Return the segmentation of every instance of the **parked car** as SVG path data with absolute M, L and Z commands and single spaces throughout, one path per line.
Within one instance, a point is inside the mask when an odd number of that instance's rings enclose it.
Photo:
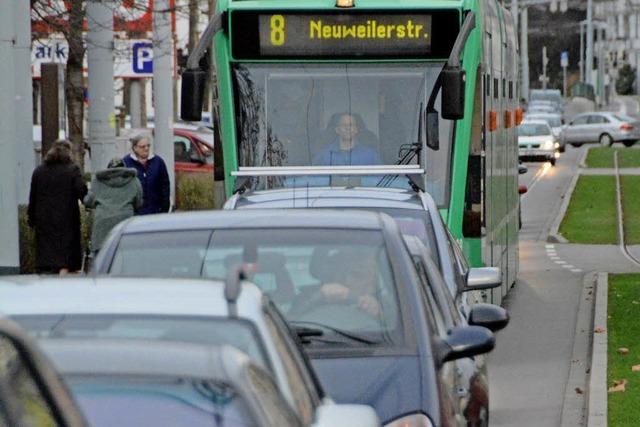
M 542 101 L 549 101 L 561 106 L 563 103 L 563 99 L 561 91 L 557 89 L 533 89 L 530 91 L 529 102 Z
M 181 343 L 182 347 L 193 345 L 219 346 L 230 345 L 247 354 L 256 365 L 271 373 L 280 391 L 303 426 L 334 426 L 344 421 L 345 425 L 353 426 L 351 416 L 362 421 L 362 426 L 375 426 L 379 423 L 371 407 L 335 405 L 324 393 L 311 368 L 310 364 L 281 315 L 270 300 L 254 285 L 235 280 L 231 274 L 226 284 L 220 281 L 128 278 L 49 278 L 27 277 L 3 278 L 0 282 L 0 313 L 9 316 L 32 334 L 52 348 L 60 349 L 68 339 L 78 343 L 79 358 L 83 349 L 100 348 L 106 352 L 112 341 L 128 341 L 133 347 L 139 339 L 160 343 Z M 96 354 L 94 361 L 87 359 L 87 364 L 95 363 L 94 370 L 107 369 Z M 89 405 L 85 410 L 96 416 L 101 409 L 88 401 L 80 401 Z M 127 351 L 124 345 L 111 351 L 115 360 Z M 166 353 L 161 356 L 179 367 L 179 357 L 168 357 Z M 59 353 L 50 353 L 55 360 L 65 355 L 61 349 Z M 158 425 L 154 423 L 140 422 L 136 425 Z M 131 366 L 142 363 L 139 358 Z
M 60 378 L 53 365 L 26 332 L 14 322 L 6 318 L 0 318 L 0 425 L 9 427 L 18 426 L 38 426 L 83 427 L 88 425 L 66 385 Z
M 564 125 L 564 122 L 560 114 L 556 113 L 534 113 L 525 115 L 525 121 L 532 121 L 542 120 L 547 122 L 551 128 L 556 142 L 559 144 L 559 150 L 561 153 L 565 151 L 565 144 L 563 136 L 562 138 L 562 133 Z
M 447 362 L 488 352 L 493 346 L 493 336 L 489 330 L 479 325 L 452 328 L 444 337 L 438 328 L 422 291 L 422 286 L 397 224 L 392 218 L 384 214 L 360 211 L 263 209 L 259 210 L 196 212 L 131 219 L 115 229 L 95 263 L 96 270 L 113 275 L 202 276 L 214 278 L 225 277 L 230 266 L 242 263 L 253 268 L 252 280 L 270 296 L 299 334 L 323 385 L 338 402 L 372 404 L 385 425 L 394 427 L 412 423 L 419 425 L 455 425 L 466 417 L 456 381 L 454 365 Z M 479 413 L 488 413 L 488 406 Z
M 554 114 L 560 112 L 561 110 L 555 106 L 551 105 L 543 104 L 529 104 L 527 108 L 527 114 Z
M 577 147 L 581 146 L 584 143 L 599 143 L 603 146 L 610 146 L 615 142 L 621 142 L 627 147 L 633 146 L 640 138 L 640 122 L 636 119 L 617 113 L 607 112 L 589 112 L 574 117 L 565 127 L 563 131 L 563 137 L 565 142 Z
M 518 136 L 519 158 L 525 160 L 530 159 L 546 161 L 550 162 L 552 166 L 556 164 L 557 151 L 560 145 L 555 139 L 554 135 L 551 128 L 547 122 L 543 120 L 529 120 L 522 122 L 518 128 Z
M 213 134 L 208 131 L 200 131 L 188 129 L 174 128 L 174 148 L 175 170 L 178 173 L 202 173 L 213 174 Z

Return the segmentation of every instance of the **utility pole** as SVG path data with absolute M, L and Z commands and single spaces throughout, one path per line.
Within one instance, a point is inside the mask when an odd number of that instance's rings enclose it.
M 561 65 L 563 72 L 563 97 L 567 98 L 567 68 L 569 64 L 568 51 L 563 51 L 561 54 Z
M 24 1 L 12 1 L 14 15 L 13 19 L 15 34 L 14 57 L 15 75 L 15 101 L 14 105 L 15 113 L 16 169 L 17 198 L 19 204 L 27 204 L 29 195 L 31 174 L 35 167 L 35 154 L 33 142 L 33 113 L 32 82 L 30 70 L 31 62 L 30 2 Z
M 592 0 L 587 0 L 587 12 L 586 35 L 586 50 L 585 73 L 585 81 L 590 84 L 593 84 L 592 80 L 593 62 L 593 42 L 594 44 L 593 35 L 593 5 Z
M 529 73 L 528 50 L 528 8 L 523 6 L 522 11 L 521 22 L 520 26 L 521 30 L 521 49 L 522 83 L 522 97 L 528 102 L 529 96 Z
M 113 46 L 113 5 L 112 0 L 87 0 L 86 13 L 88 23 L 87 46 L 89 101 L 88 119 L 89 131 L 89 144 L 91 152 L 91 164 L 93 173 L 106 168 L 108 163 L 116 154 L 115 139 L 114 83 L 113 74 L 114 67 Z
M 547 74 L 547 70 L 548 60 L 546 46 L 543 46 L 542 53 L 542 73 L 541 77 L 542 85 L 542 89 L 545 90 L 547 89 L 547 83 L 548 79 Z
M 155 152 L 165 161 L 170 180 L 171 203 L 174 207 L 175 193 L 174 151 L 173 146 L 173 99 L 172 90 L 173 86 L 172 75 L 172 59 L 171 16 L 169 4 L 169 0 L 155 0 L 153 7 L 153 85 L 155 120 L 154 138 Z
M 130 79 L 129 88 L 129 105 L 131 121 L 131 127 L 135 129 L 142 127 L 142 104 L 144 100 L 143 94 L 145 86 L 144 80 L 140 79 Z
M 4 171 L 3 177 L 0 181 L 0 212 L 2 216 L 0 223 L 0 274 L 19 274 L 19 229 L 16 187 L 16 143 L 15 100 L 16 94 L 15 83 L 14 46 L 15 42 L 14 25 L 14 14 L 2 12 L 0 16 L 0 66 L 0 118 L 0 170 Z M 20 71 L 29 75 L 26 69 Z
M 580 48 L 579 52 L 580 56 L 579 61 L 580 83 L 585 81 L 585 74 L 584 70 L 585 66 L 584 59 L 584 32 L 585 34 L 584 27 L 584 22 L 580 22 Z

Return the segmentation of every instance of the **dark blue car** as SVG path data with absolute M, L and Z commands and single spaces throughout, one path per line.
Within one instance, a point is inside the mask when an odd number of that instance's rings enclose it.
M 325 390 L 338 402 L 361 403 L 373 405 L 384 425 L 451 426 L 467 424 L 462 401 L 456 396 L 454 360 L 488 352 L 494 345 L 493 334 L 478 321 L 475 325 L 446 329 L 433 314 L 434 300 L 424 289 L 396 222 L 386 214 L 361 211 L 303 210 L 256 210 L 203 212 L 133 218 L 115 229 L 95 263 L 96 272 L 118 275 L 224 278 L 230 268 L 242 263 L 254 282 L 270 295 L 302 340 Z

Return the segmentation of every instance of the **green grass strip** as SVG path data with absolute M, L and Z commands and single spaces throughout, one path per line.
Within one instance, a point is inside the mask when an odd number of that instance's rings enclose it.
M 625 243 L 629 245 L 640 244 L 640 176 L 623 175 L 621 177 L 621 184 L 623 215 L 624 221 Z
M 618 152 L 619 168 L 640 168 L 640 149 L 625 148 L 627 149 L 618 149 L 619 153 Z
M 586 166 L 589 168 L 614 168 L 613 157 L 613 153 L 614 149 L 609 147 L 593 147 L 589 149 L 586 160 Z
M 562 235 L 572 243 L 593 244 L 617 244 L 617 217 L 615 183 L 615 176 L 592 176 L 584 175 L 579 178 L 575 189 L 573 193 L 566 213 L 559 230 Z
M 640 419 L 640 372 L 632 372 L 631 366 L 640 365 L 640 323 L 638 316 L 640 309 L 640 274 L 610 275 L 608 298 L 608 372 L 607 377 L 608 387 L 612 386 L 614 380 L 627 379 L 626 392 L 608 393 L 608 425 L 618 427 L 637 427 Z M 629 354 L 621 354 L 617 351 L 620 347 L 629 349 Z

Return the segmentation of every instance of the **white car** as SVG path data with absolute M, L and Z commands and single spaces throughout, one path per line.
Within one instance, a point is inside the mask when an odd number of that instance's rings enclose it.
M 45 352 L 54 341 L 83 340 L 86 348 L 109 341 L 136 342 L 143 340 L 161 343 L 203 344 L 216 346 L 229 345 L 245 353 L 259 366 L 271 373 L 282 394 L 304 426 L 379 426 L 379 421 L 372 407 L 361 405 L 338 405 L 324 395 L 307 359 L 290 333 L 288 327 L 274 305 L 254 284 L 231 278 L 226 282 L 203 280 L 127 278 L 45 278 L 17 276 L 0 279 L 0 313 L 11 318 L 28 331 L 31 336 L 48 343 Z M 85 411 L 100 410 L 89 401 Z M 49 353 L 52 360 L 56 364 L 56 353 Z M 79 398 L 81 405 L 88 400 Z
M 535 113 L 525 115 L 524 119 L 525 121 L 538 120 L 542 120 L 547 122 L 551 127 L 553 133 L 556 140 L 559 144 L 559 151 L 564 153 L 565 149 L 564 139 L 562 135 L 564 124 L 563 120 L 560 114 L 556 113 Z
M 544 161 L 549 161 L 551 165 L 555 165 L 558 154 L 557 152 L 559 145 L 555 138 L 551 128 L 547 122 L 542 120 L 531 120 L 529 121 L 523 121 L 518 127 L 518 136 L 519 158 L 523 160 L 534 159 L 541 159 Z

